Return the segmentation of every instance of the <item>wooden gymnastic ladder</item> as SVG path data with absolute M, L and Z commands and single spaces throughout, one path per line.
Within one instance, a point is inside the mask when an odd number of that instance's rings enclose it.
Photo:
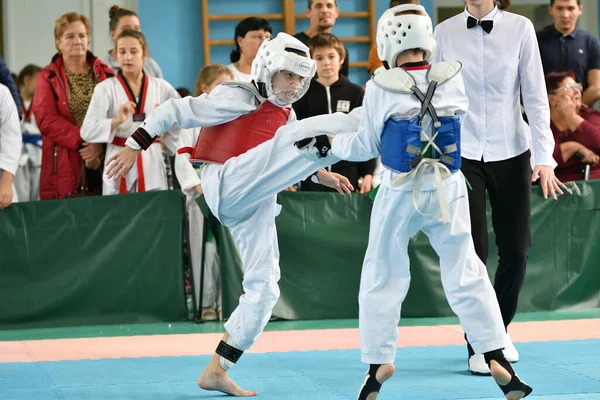
M 210 38 L 210 21 L 234 21 L 238 22 L 246 18 L 254 16 L 258 16 L 270 21 L 283 21 L 284 27 L 284 31 L 292 35 L 296 33 L 296 20 L 306 18 L 305 13 L 295 13 L 294 0 L 282 0 L 282 13 L 261 14 L 259 11 L 255 14 L 209 14 L 208 0 L 202 0 L 202 19 L 204 64 L 210 64 L 211 55 L 211 48 L 214 46 L 234 46 L 234 40 L 214 40 Z M 369 32 L 366 36 L 339 37 L 343 43 L 369 43 L 371 47 L 375 45 L 376 19 L 376 11 L 375 0 L 366 0 L 367 6 L 367 11 L 345 12 L 341 12 L 339 18 L 364 18 L 368 19 Z M 357 68 L 366 68 L 368 61 L 354 61 L 350 63 L 350 67 Z M 370 48 L 365 51 L 365 55 L 368 56 Z

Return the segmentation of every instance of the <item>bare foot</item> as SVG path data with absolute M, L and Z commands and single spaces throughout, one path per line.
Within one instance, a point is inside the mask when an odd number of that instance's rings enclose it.
M 237 397 L 250 397 L 257 396 L 256 392 L 241 389 L 234 381 L 229 378 L 225 370 L 224 370 L 219 366 L 215 367 L 210 365 L 203 371 L 198 380 L 198 386 L 205 390 L 214 391 L 218 391 Z
M 491 374 L 497 384 L 501 386 L 505 386 L 511 381 L 511 377 L 510 373 L 497 362 L 493 359 L 490 363 Z M 518 400 L 523 398 L 526 394 L 522 391 L 512 391 L 506 394 L 506 400 Z
M 395 372 L 395 368 L 393 364 L 382 364 L 378 369 L 376 375 L 376 380 L 381 384 L 388 380 Z M 379 393 L 377 392 L 373 392 L 368 394 L 366 400 L 376 400 Z

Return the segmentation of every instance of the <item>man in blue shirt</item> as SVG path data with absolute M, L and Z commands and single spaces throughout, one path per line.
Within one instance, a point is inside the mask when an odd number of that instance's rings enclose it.
M 580 0 L 550 0 L 549 12 L 554 19 L 554 25 L 546 27 L 537 34 L 545 75 L 552 72 L 564 72 L 573 71 L 578 82 L 583 85 L 584 91 L 582 99 L 583 103 L 590 106 L 600 99 L 600 41 L 597 37 L 577 28 L 577 22 L 583 10 Z

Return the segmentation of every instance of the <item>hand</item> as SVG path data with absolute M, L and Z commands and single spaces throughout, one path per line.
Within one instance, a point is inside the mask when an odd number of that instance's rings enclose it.
M 285 191 L 292 192 L 297 192 L 298 189 L 297 186 L 293 185 L 294 186 L 291 186 L 285 189 Z
M 8 176 L 12 177 L 12 174 L 10 174 L 5 171 L 0 170 L 0 172 L 2 175 L 2 179 L 0 182 L 0 210 L 5 208 L 12 204 L 13 196 L 13 191 L 12 186 L 13 180 L 8 177 Z
M 141 150 L 134 150 L 127 146 L 110 158 L 107 163 L 107 178 L 116 181 L 121 177 L 125 175 L 131 168 L 134 164 L 138 156 L 141 152 Z
M 555 99 L 553 103 L 555 111 L 561 118 L 566 118 L 567 116 L 577 114 L 577 107 L 570 95 L 566 94 Z
M 363 176 L 362 182 L 359 185 L 359 193 L 364 194 L 364 193 L 368 193 L 373 189 L 373 185 L 372 182 L 373 176 L 370 174 Z
M 194 187 L 193 189 L 200 195 L 203 195 L 203 190 L 201 185 L 200 184 L 195 186 Z
M 98 170 L 101 166 L 102 163 L 100 158 L 96 158 L 96 159 L 89 161 L 85 161 L 85 166 L 87 169 L 94 170 Z
M 94 160 L 100 157 L 104 150 L 104 146 L 99 143 L 94 143 L 82 142 L 83 147 L 79 151 L 80 155 L 85 162 L 89 162 Z
M 347 193 L 350 194 L 354 189 L 354 188 L 346 177 L 336 173 L 332 173 L 325 170 L 320 170 L 317 174 L 317 176 L 319 183 L 327 187 L 333 188 L 337 190 L 341 194 Z
M 549 193 L 555 201 L 557 199 L 556 192 L 563 194 L 561 187 L 567 189 L 565 185 L 554 175 L 554 170 L 551 166 L 541 165 L 537 165 L 534 170 L 532 176 L 532 183 L 540 179 L 540 184 L 542 188 L 544 198 L 547 199 Z
M 581 145 L 579 150 L 577 151 L 583 155 L 583 158 L 581 158 L 581 162 L 584 163 L 596 164 L 600 161 L 600 157 L 591 150 L 586 147 L 582 145 Z
M 130 101 L 127 102 L 120 105 L 118 111 L 117 116 L 113 118 L 112 122 L 114 123 L 113 130 L 117 126 L 123 123 L 135 112 L 136 104 Z

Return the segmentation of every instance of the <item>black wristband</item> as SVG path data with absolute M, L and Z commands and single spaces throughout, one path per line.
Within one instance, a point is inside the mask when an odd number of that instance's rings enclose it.
M 149 135 L 147 131 L 141 127 L 139 127 L 131 136 L 138 144 L 143 150 L 147 150 L 152 144 L 156 138 Z

